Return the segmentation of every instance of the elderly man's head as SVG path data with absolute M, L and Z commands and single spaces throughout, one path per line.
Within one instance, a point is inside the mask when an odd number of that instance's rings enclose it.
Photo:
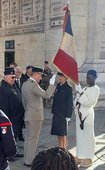
M 18 80 L 20 78 L 22 74 L 22 70 L 20 66 L 17 66 L 14 68 L 16 77 Z

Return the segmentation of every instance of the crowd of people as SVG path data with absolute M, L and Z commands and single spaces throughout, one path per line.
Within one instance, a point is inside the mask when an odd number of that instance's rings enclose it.
M 75 85 L 74 91 L 71 85 L 67 81 L 68 77 L 62 73 L 58 71 L 57 75 L 53 74 L 50 68 L 49 69 L 48 61 L 44 61 L 44 69 L 34 66 L 30 65 L 26 67 L 26 72 L 27 73 L 23 74 L 21 67 L 12 62 L 10 66 L 5 68 L 4 73 L 4 77 L 0 84 L 0 170 L 9 170 L 9 165 L 8 163 L 9 157 L 24 157 L 24 166 L 30 167 L 34 170 L 38 169 L 39 170 L 46 168 L 46 170 L 56 170 L 56 167 L 59 167 L 58 170 L 62 169 L 67 170 L 78 170 L 77 163 L 82 167 L 87 167 L 92 165 L 92 160 L 94 156 L 95 139 L 94 130 L 94 108 L 97 102 L 100 93 L 100 89 L 95 83 L 96 77 L 97 79 L 97 74 L 95 70 L 88 70 L 86 77 L 87 86 L 82 89 L 80 85 Z M 36 155 L 36 151 L 43 120 L 44 120 L 43 109 L 43 99 L 47 99 L 51 97 L 53 94 L 53 102 L 51 112 L 53 115 L 52 120 L 51 131 L 51 135 L 56 135 L 58 139 L 58 147 L 50 148 L 41 152 Z M 74 158 L 67 150 L 68 142 L 69 142 L 67 138 L 68 132 L 68 126 L 72 116 L 73 111 L 76 115 L 76 139 L 77 157 Z M 18 139 L 24 142 L 24 154 L 20 154 L 18 148 L 17 143 Z M 10 142 L 9 148 L 5 147 L 5 143 L 9 140 Z M 25 139 L 23 136 L 23 126 L 25 129 Z M 75 89 L 76 95 L 74 102 L 73 100 L 74 96 L 73 96 Z M 58 78 L 58 82 L 56 86 L 55 84 L 56 78 Z M 42 163 L 39 162 L 42 161 Z

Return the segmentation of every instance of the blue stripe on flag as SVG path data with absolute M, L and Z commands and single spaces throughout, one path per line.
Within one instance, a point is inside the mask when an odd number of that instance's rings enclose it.
M 65 31 L 66 32 L 72 36 L 73 36 L 73 34 L 71 24 L 71 18 L 69 13 L 68 15 L 67 22 L 66 26 Z

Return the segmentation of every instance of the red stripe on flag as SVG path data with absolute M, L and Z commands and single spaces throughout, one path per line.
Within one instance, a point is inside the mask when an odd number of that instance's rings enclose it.
M 63 50 L 59 49 L 53 61 L 53 62 L 60 70 L 62 72 L 66 75 L 76 83 L 78 84 L 78 73 L 77 75 L 78 72 L 77 63 L 74 59 L 74 58 L 65 53 Z
M 9 122 L 4 122 L 6 123 L 0 123 L 0 127 L 10 126 L 13 125 Z

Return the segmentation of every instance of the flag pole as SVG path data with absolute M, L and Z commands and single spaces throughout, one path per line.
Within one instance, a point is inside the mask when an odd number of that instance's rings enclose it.
M 70 5 L 70 3 L 71 2 L 67 1 L 68 9 Z

